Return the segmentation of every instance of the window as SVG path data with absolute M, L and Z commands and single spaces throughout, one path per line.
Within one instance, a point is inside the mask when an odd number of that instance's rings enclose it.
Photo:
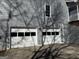
M 59 32 L 43 32 L 43 34 L 42 32 L 43 36 L 50 35 L 59 35 Z
M 36 36 L 36 33 L 35 32 L 31 32 L 31 36 Z
M 51 35 L 51 32 L 47 32 L 47 35 Z
M 59 32 L 52 32 L 52 35 L 59 35 Z
M 46 5 L 46 16 L 50 17 L 50 5 Z
M 0 40 L 2 38 L 0 35 Z
M 69 11 L 70 20 L 72 21 L 77 19 L 78 18 L 77 13 L 77 4 L 74 2 L 66 2 L 68 7 Z
M 18 36 L 24 36 L 24 32 L 18 32 Z
M 11 37 L 16 37 L 17 36 L 17 32 L 11 32 L 10 36 L 11 34 Z
M 46 32 L 43 32 L 42 35 L 46 35 Z
M 25 32 L 25 36 L 30 36 L 31 33 L 29 32 Z

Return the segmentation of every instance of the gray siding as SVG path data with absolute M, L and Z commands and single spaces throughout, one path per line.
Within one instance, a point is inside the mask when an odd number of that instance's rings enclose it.
M 49 5 L 50 3 L 51 9 L 51 18 L 49 19 L 49 23 L 48 20 L 48 19 L 45 15 L 44 17 L 45 12 L 44 14 L 45 10 L 45 6 L 48 1 L 49 0 L 18 0 L 20 4 L 20 2 L 24 3 L 19 7 L 19 10 L 15 10 L 12 14 L 13 15 L 21 14 L 20 15 L 16 17 L 12 17 L 9 21 L 8 23 L 9 25 L 9 30 L 8 35 L 10 32 L 10 27 L 14 26 L 12 27 L 16 26 L 14 27 L 35 27 L 39 28 L 42 27 L 42 28 L 46 26 L 48 26 L 52 28 L 53 26 L 52 23 L 58 24 L 61 25 L 59 24 L 64 24 L 64 29 L 63 27 L 64 31 L 63 34 L 64 32 L 67 36 L 67 29 L 66 28 L 69 20 L 68 7 L 67 8 L 66 4 L 64 0 L 50 0 Z M 4 11 L 5 11 L 3 15 L 4 16 L 5 12 L 7 13 L 6 14 L 5 20 L 4 18 L 2 19 L 1 17 L 0 19 L 1 23 L 0 24 L 2 24 L 1 27 L 2 25 L 5 30 L 7 29 L 6 24 L 7 23 L 6 20 L 7 20 L 9 15 L 8 16 L 9 9 L 8 11 L 6 10 L 11 8 L 9 7 L 12 6 L 8 4 L 6 0 L 4 0 L 4 2 L 0 4 L 3 4 L 7 9 L 1 10 Z M 40 34 L 38 38 L 42 37 L 41 36 Z M 4 8 L 3 5 L 2 8 Z M 44 18 L 45 16 L 45 20 Z M 46 23 L 48 22 L 48 24 Z M 52 26 L 50 26 L 51 24 Z

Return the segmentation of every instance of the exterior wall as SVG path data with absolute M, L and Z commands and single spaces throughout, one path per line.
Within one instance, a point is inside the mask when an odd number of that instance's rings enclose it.
M 2 50 L 3 43 L 0 39 L 0 50 Z
M 19 1 L 23 1 L 23 3 L 19 8 L 21 11 L 19 12 L 17 10 L 13 12 L 12 16 L 13 15 L 14 15 L 21 14 L 19 13 L 21 12 L 22 13 L 23 11 L 24 13 L 22 16 L 20 15 L 18 17 L 14 17 L 10 18 L 9 22 L 8 20 L 9 31 L 10 31 L 10 27 L 15 27 L 13 26 L 18 27 L 36 27 L 36 28 L 40 27 L 38 28 L 43 27 L 41 28 L 48 26 L 51 28 L 53 27 L 52 23 L 59 24 L 59 25 L 62 24 L 66 24 L 66 27 L 69 20 L 69 19 L 68 15 L 69 17 L 68 10 L 68 9 L 64 0 L 51 0 L 48 2 L 48 0 L 17 0 Z M 3 27 L 4 27 L 5 31 L 7 29 L 6 25 L 9 14 L 9 10 L 11 9 L 9 4 L 8 4 L 6 0 L 5 0 L 0 4 L 4 6 L 1 7 L 6 11 L 6 16 L 7 16 L 5 20 L 5 22 L 1 22 Z M 48 4 L 49 2 L 49 4 L 51 7 L 51 18 L 46 17 L 45 14 L 45 5 Z M 42 33 L 41 34 L 40 29 L 38 35 L 40 32 L 40 36 L 38 37 L 39 39 L 39 41 Z M 7 9 L 4 9 L 5 6 Z M 2 20 L 1 18 L 0 22 Z M 9 9 L 8 11 L 6 10 Z M 15 0 L 11 0 L 13 1 Z M 29 22 L 29 26 L 28 24 Z
M 70 36 L 69 34 L 69 38 L 68 42 L 74 44 L 79 44 L 79 26 L 69 25 L 69 29 L 70 27 L 69 32 Z
M 31 23 L 30 21 L 30 24 L 27 26 L 30 27 L 40 27 L 38 26 L 42 23 L 38 24 L 40 23 L 38 22 L 45 22 L 46 23 L 42 26 L 46 25 L 46 24 L 48 20 L 47 18 L 46 20 L 45 14 L 44 16 L 45 12 L 44 14 L 45 10 L 45 6 L 48 2 L 48 0 L 42 0 L 38 1 L 40 0 L 35 1 L 23 0 L 23 4 L 20 8 L 21 12 L 22 12 L 26 11 L 24 12 L 28 14 L 22 15 L 24 16 L 24 20 L 27 21 L 28 24 L 30 20 L 31 22 L 31 18 L 33 17 L 37 17 L 35 18 L 33 18 Z M 69 18 L 68 15 L 69 17 L 68 13 L 68 9 L 66 5 L 65 1 L 61 0 L 63 1 L 59 0 L 50 0 L 49 3 L 49 4 L 51 7 L 51 17 L 53 21 L 56 21 L 56 23 L 68 23 L 69 19 Z M 10 28 L 12 26 L 19 26 L 23 27 L 27 25 L 24 24 L 23 18 L 19 15 L 16 19 L 16 17 L 12 17 L 12 19 L 10 19 L 9 24 Z M 6 1 L 7 0 L 3 0 L 5 1 L 0 4 L 5 6 L 1 8 L 7 7 L 5 8 L 8 8 L 3 10 L 7 12 L 4 12 L 4 13 L 6 16 L 6 21 L 8 17 L 8 12 L 10 12 L 6 10 L 11 8 L 10 7 Z M 12 13 L 15 14 L 15 15 L 20 12 L 16 11 Z M 58 12 L 61 12 L 57 15 L 56 15 L 58 10 Z M 44 21 L 44 17 L 45 17 L 45 21 Z M 49 23 L 51 23 L 50 21 Z
M 69 24 L 69 27 L 68 32 L 69 32 L 68 36 L 68 40 L 66 40 L 70 43 L 77 44 L 79 44 L 79 27 L 71 24 L 70 26 Z M 79 20 L 79 7 L 78 3 L 77 5 L 78 1 L 67 1 L 69 2 L 69 6 L 68 6 L 70 10 L 71 7 L 71 11 L 69 12 L 70 14 L 70 21 L 75 21 Z
M 1 36 L 0 41 L 0 50 L 4 49 L 4 38 L 5 37 Z

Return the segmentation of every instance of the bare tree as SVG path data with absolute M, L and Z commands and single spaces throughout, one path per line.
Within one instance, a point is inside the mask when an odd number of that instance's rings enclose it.
M 61 1 L 60 0 L 57 2 L 58 1 L 53 1 L 55 3 L 58 3 L 58 4 L 55 5 L 55 8 L 53 5 L 54 9 L 54 13 L 50 15 L 52 16 L 51 17 L 47 17 L 45 16 L 45 12 L 46 12 L 44 8 L 44 4 L 45 2 L 51 5 L 52 6 L 52 0 L 49 2 L 47 1 L 49 0 L 44 0 L 38 1 L 40 0 L 34 1 L 35 0 L 30 0 L 25 3 L 27 4 L 26 7 L 27 6 L 25 10 L 24 7 L 24 2 L 19 0 L 6 0 L 7 5 L 8 3 L 9 9 L 7 10 L 8 12 L 8 19 L 6 19 L 6 30 L 4 31 L 5 37 L 5 50 L 7 47 L 7 39 L 10 39 L 8 38 L 9 36 L 9 24 L 10 26 L 9 21 L 13 19 L 15 17 L 16 18 L 20 21 L 22 21 L 25 25 L 25 27 L 35 27 L 33 26 L 37 27 L 38 27 L 38 28 L 41 33 L 40 34 L 42 35 L 38 36 L 41 38 L 39 39 L 42 45 L 38 50 L 35 50 L 34 54 L 31 59 L 41 59 L 39 58 L 50 59 L 48 58 L 53 59 L 54 59 L 59 56 L 62 49 L 70 45 L 64 45 L 60 47 L 61 46 L 56 47 L 56 42 L 55 44 L 56 38 L 55 40 L 56 35 L 55 34 L 53 38 L 52 39 L 52 43 L 54 41 L 53 45 L 51 42 L 50 46 L 49 44 L 47 48 L 43 48 L 44 46 L 45 39 L 43 39 L 43 37 L 42 33 L 44 28 L 47 29 L 45 31 L 47 32 L 51 27 L 53 31 L 58 23 L 58 28 L 61 28 L 60 24 L 64 24 L 65 25 L 66 24 L 67 26 L 67 21 L 69 20 L 63 20 L 66 19 L 64 18 L 69 19 L 65 17 L 69 16 L 64 14 L 67 12 L 69 12 L 63 8 L 66 8 L 62 6 L 65 5 L 66 7 L 66 4 L 59 3 Z M 17 12 L 18 13 L 14 14 L 15 10 Z M 6 10 L 7 8 L 6 9 L 4 5 L 3 5 Z M 29 8 L 28 6 L 29 4 Z
M 10 37 L 9 39 L 10 35 L 10 23 L 9 25 L 10 20 L 14 19 L 12 18 L 17 18 L 17 16 L 21 15 L 19 14 L 14 14 L 15 10 L 16 12 L 17 10 L 21 5 L 22 3 L 17 2 L 19 3 L 16 2 L 18 1 L 7 0 L 2 3 L 1 4 L 3 8 L 7 11 L 7 15 L 5 16 L 9 16 L 5 19 L 1 19 L 0 22 L 1 22 L 0 25 L 1 23 L 0 27 L 4 34 L 4 43 L 3 41 L 5 50 L 7 49 L 7 44 L 10 43 L 11 45 L 10 41 Z M 9 7 L 6 7 L 7 6 Z

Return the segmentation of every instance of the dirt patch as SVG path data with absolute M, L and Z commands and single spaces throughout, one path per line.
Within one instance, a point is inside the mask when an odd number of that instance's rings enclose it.
M 4 50 L 0 50 L 0 56 L 5 56 L 6 51 Z
M 28 48 L 15 48 L 7 50 L 6 53 L 3 53 L 10 58 L 7 59 L 31 59 L 31 58 L 33 55 L 35 50 L 34 47 L 30 47 Z M 77 45 L 73 45 L 69 46 L 66 48 L 62 50 L 62 54 L 61 55 L 58 59 L 79 59 L 79 46 Z M 36 51 L 38 48 L 40 47 L 36 47 Z M 44 46 L 45 49 L 47 46 Z M 56 46 L 58 46 L 57 44 Z M 60 44 L 59 46 L 61 46 Z

